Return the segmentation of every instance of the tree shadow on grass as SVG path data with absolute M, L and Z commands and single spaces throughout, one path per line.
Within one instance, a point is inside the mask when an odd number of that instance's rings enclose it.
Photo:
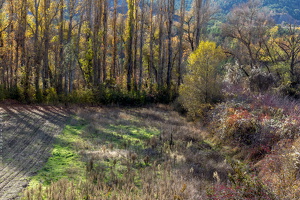
M 65 125 L 65 123 L 69 117 L 69 113 L 65 110 L 60 108 L 48 106 L 49 107 L 21 105 L 0 105 L 1 114 L 4 116 L 1 121 L 2 130 L 1 137 L 3 144 L 1 148 L 2 152 L 1 159 L 2 157 L 2 164 L 0 168 L 0 199 L 8 199 L 15 198 L 22 189 L 26 186 L 28 178 L 36 173 L 40 169 L 50 156 L 50 151 L 55 138 L 62 130 Z

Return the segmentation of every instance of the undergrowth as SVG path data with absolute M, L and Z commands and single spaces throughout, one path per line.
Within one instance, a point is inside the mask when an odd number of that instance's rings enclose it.
M 300 114 L 299 103 L 291 99 L 282 97 L 272 93 L 249 93 L 249 91 L 243 91 L 231 90 L 227 88 L 226 92 L 228 96 L 227 101 L 216 106 L 210 113 L 210 127 L 211 133 L 209 138 L 215 145 L 219 146 L 222 152 L 223 152 L 234 160 L 240 160 L 243 165 L 242 167 L 237 164 L 232 165 L 234 175 L 230 176 L 231 184 L 218 184 L 211 188 L 211 197 L 217 199 L 298 199 L 300 182 L 299 176 L 300 146 L 299 140 L 300 132 L 300 123 L 299 116 Z

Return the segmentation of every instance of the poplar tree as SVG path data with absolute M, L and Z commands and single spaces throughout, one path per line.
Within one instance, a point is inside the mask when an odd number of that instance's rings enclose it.
M 127 90 L 130 91 L 132 90 L 132 82 L 133 64 L 133 47 L 134 21 L 134 14 L 135 0 L 127 0 L 128 5 L 127 24 L 127 28 L 126 32 L 127 36 L 126 41 L 126 56 L 127 74 Z

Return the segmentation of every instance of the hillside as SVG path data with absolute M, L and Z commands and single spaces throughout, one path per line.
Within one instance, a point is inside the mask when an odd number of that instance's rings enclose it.
M 262 4 L 267 7 L 270 8 L 273 14 L 274 18 L 277 23 L 282 23 L 282 21 L 284 21 L 290 23 L 295 23 L 292 21 L 296 20 L 300 20 L 300 7 L 299 3 L 295 0 L 264 0 Z M 247 0 L 237 0 L 227 1 L 219 0 L 215 0 L 216 4 L 221 8 L 221 13 L 222 15 L 226 15 L 233 7 L 241 3 L 247 2 Z M 186 0 L 186 5 L 188 11 L 192 8 L 193 0 Z M 127 4 L 125 0 L 118 0 L 119 7 L 125 8 Z M 180 7 L 180 0 L 176 0 L 176 1 L 175 5 L 178 10 Z M 113 5 L 113 0 L 110 0 L 110 4 L 112 8 Z M 123 10 L 122 12 L 127 12 Z
M 262 4 L 267 7 L 271 9 L 274 13 L 275 22 L 280 23 L 284 20 L 285 21 L 292 22 L 294 18 L 296 20 L 300 20 L 300 6 L 297 0 L 264 0 Z M 233 7 L 241 3 L 246 2 L 248 1 L 246 0 L 236 0 L 228 1 L 216 0 L 216 2 L 221 8 L 223 13 L 225 14 L 229 12 Z

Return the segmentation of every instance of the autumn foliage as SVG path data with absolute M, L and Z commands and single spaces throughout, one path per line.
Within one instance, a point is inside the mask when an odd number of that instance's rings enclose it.
M 188 73 L 184 77 L 184 83 L 181 85 L 179 93 L 180 93 L 180 99 L 184 107 L 188 110 L 190 115 L 195 116 L 199 115 L 201 116 L 204 110 L 209 107 L 213 103 L 219 102 L 221 95 L 221 88 L 220 79 L 218 71 L 218 67 L 220 63 L 225 57 L 221 47 L 217 47 L 216 43 L 209 41 L 201 41 L 198 48 L 189 56 L 188 61 L 189 64 L 187 69 Z

